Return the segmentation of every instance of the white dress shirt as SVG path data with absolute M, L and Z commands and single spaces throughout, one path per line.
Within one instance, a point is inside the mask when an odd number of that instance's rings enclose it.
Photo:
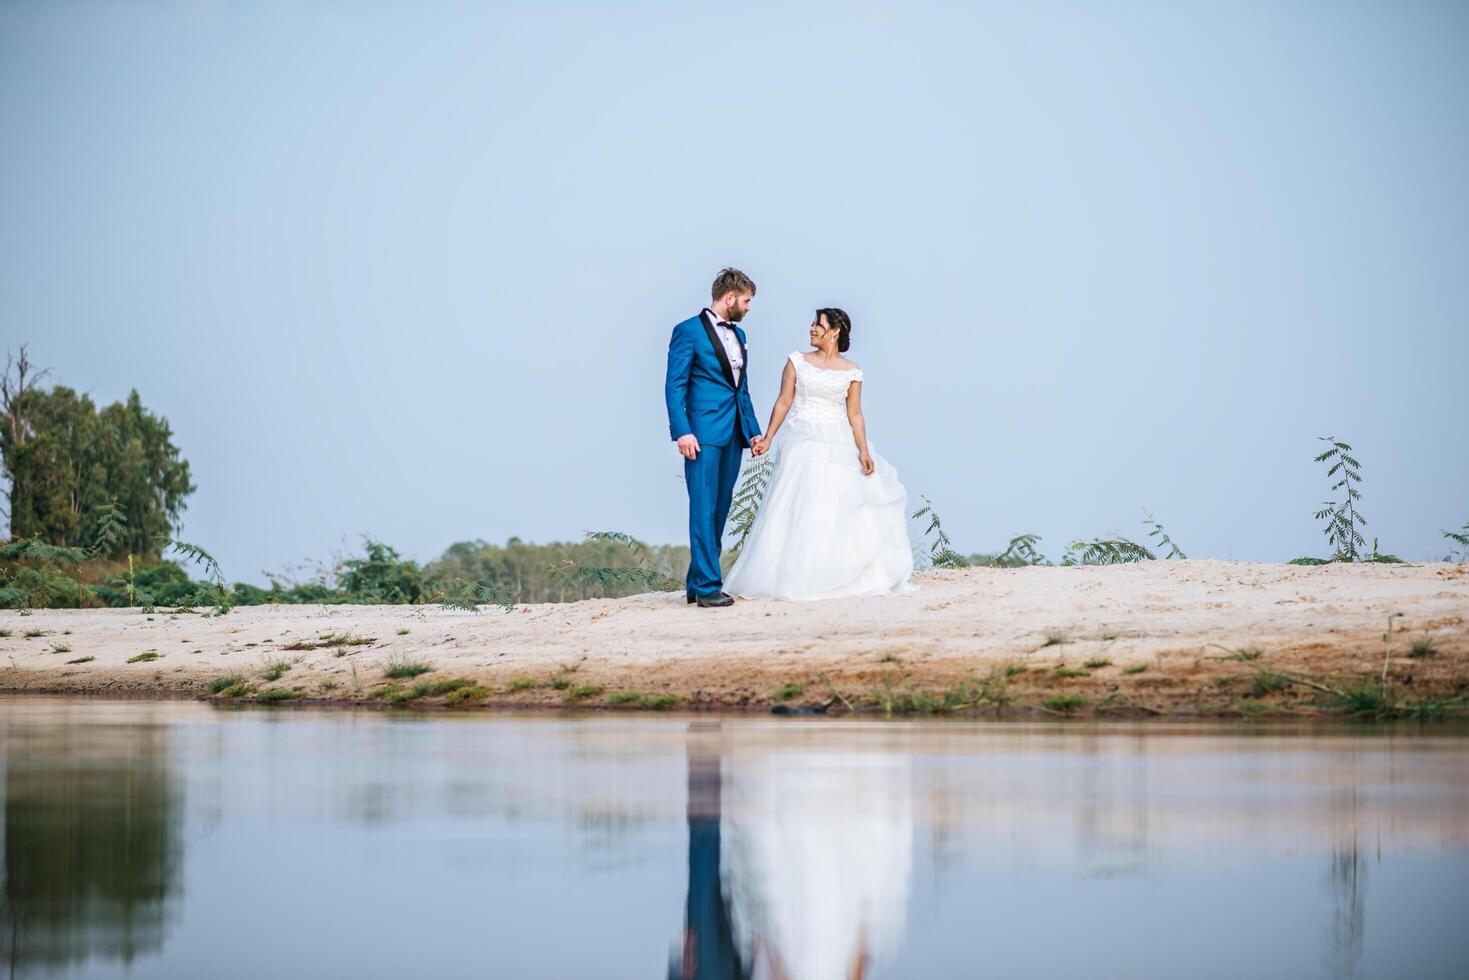
M 721 325 L 722 321 L 707 306 L 703 311 L 709 318 L 714 327 L 715 332 L 722 343 L 731 366 L 735 384 L 738 388 L 744 364 L 743 356 L 738 338 L 732 325 Z

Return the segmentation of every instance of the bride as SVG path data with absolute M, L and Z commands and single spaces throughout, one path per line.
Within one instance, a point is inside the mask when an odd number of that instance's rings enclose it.
M 724 580 L 727 593 L 738 596 L 806 600 L 877 595 L 910 591 L 913 562 L 907 531 L 907 494 L 893 467 L 868 444 L 861 407 L 862 369 L 842 356 L 850 347 L 851 320 L 843 310 L 830 308 L 819 310 L 810 328 L 811 353 L 793 352 L 783 370 L 780 391 L 765 433 L 752 444 L 753 456 L 765 454 L 785 425 L 785 440 L 773 451 L 771 473 L 757 514 L 737 560 Z

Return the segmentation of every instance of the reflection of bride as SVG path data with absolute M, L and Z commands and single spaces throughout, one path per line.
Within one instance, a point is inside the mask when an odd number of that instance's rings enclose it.
M 871 964 L 893 950 L 902 939 L 911 868 L 912 830 L 910 771 L 906 755 L 818 750 L 740 752 L 738 748 L 725 757 L 721 834 L 725 844 L 722 877 L 731 908 L 736 945 L 755 980 L 852 980 L 870 975 Z

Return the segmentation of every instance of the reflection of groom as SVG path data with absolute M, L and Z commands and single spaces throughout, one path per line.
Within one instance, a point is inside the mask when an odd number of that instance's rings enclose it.
M 669 345 L 665 392 L 671 435 L 685 459 L 685 477 L 689 496 L 690 562 L 686 582 L 686 599 L 703 607 L 729 606 L 733 600 L 722 591 L 721 540 L 744 450 L 761 434 L 748 391 L 745 335 L 737 325 L 747 313 L 756 288 L 752 280 L 735 268 L 721 270 L 712 287 L 712 304 L 698 315 L 675 325 Z

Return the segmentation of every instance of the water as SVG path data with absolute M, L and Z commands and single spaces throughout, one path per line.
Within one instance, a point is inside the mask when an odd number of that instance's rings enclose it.
M 1464 977 L 1469 974 L 1469 730 L 1449 728 L 1251 725 L 898 723 L 625 715 L 558 716 L 229 708 L 203 704 L 0 697 L 4 838 L 0 949 L 8 975 L 90 977 L 788 977 L 792 980 L 973 977 Z

